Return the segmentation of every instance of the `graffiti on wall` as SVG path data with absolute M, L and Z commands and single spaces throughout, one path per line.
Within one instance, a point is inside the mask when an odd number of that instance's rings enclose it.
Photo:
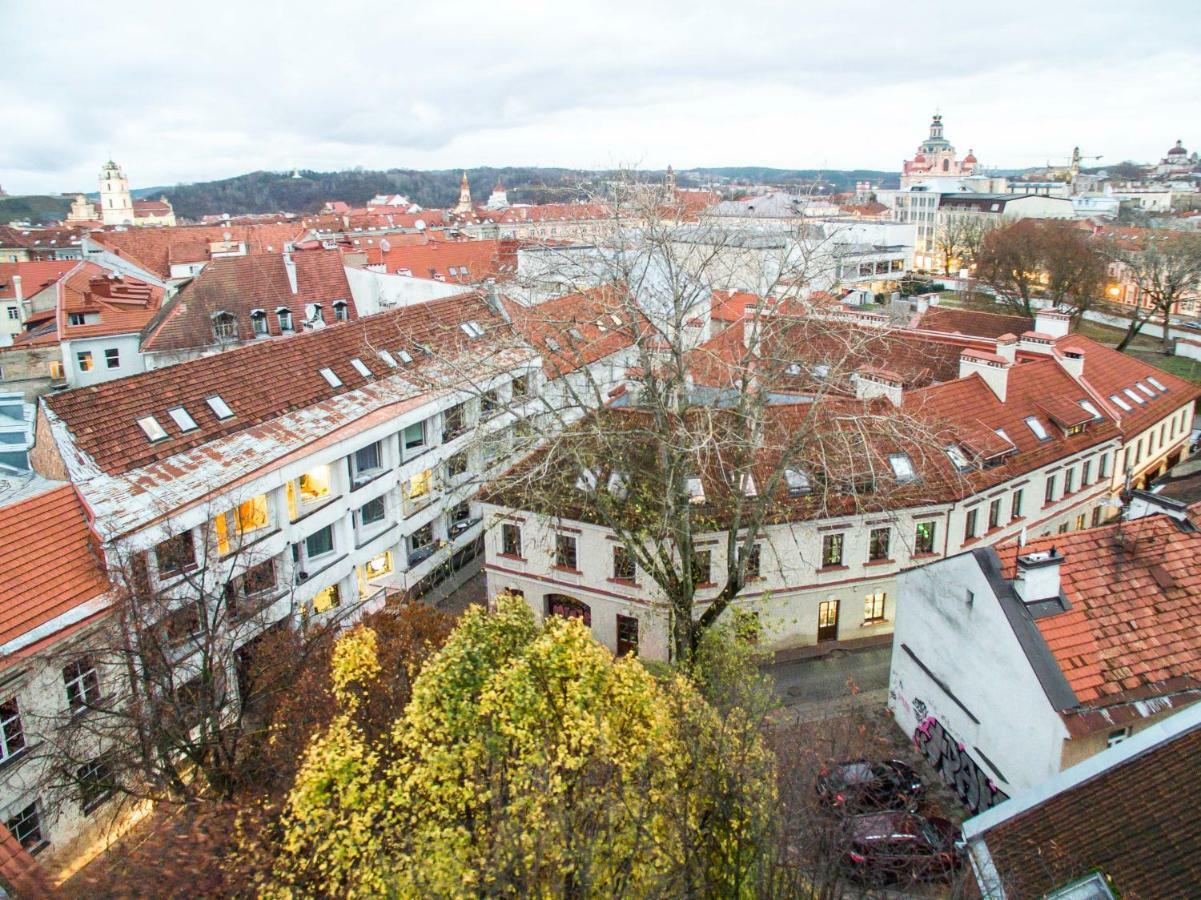
M 914 741 L 917 747 L 946 783 L 951 786 L 961 801 L 973 815 L 989 809 L 1008 799 L 1007 795 L 1000 790 L 967 752 L 965 746 L 954 739 L 934 716 L 926 716 L 915 730 Z M 914 701 L 915 709 L 920 701 Z

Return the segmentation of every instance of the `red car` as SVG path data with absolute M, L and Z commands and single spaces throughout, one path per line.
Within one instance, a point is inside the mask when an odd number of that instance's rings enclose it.
M 963 863 L 956 845 L 960 835 L 959 829 L 946 819 L 922 817 L 913 813 L 898 811 L 888 811 L 850 817 L 847 821 L 847 848 L 843 857 L 844 866 L 852 877 L 858 880 L 876 882 L 946 878 Z

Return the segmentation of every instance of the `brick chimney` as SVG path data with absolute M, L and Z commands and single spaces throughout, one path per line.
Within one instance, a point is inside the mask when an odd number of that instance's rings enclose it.
M 1029 553 L 1017 557 L 1017 573 L 1012 587 L 1025 604 L 1060 598 L 1060 570 L 1064 557 L 1052 547 L 1048 550 Z
M 964 350 L 960 357 L 959 378 L 965 378 L 974 373 L 979 374 L 1000 401 L 1004 402 L 1006 398 L 1008 371 L 1011 364 L 1004 356 L 977 350 Z

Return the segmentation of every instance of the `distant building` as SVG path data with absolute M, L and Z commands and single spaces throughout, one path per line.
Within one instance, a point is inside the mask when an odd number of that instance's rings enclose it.
M 67 219 L 68 224 L 84 224 L 98 221 L 107 226 L 174 226 L 176 221 L 172 206 L 165 197 L 155 200 L 133 200 L 125 174 L 118 164 L 111 160 L 102 167 L 99 179 L 99 211 L 81 195 L 77 195 Z
M 931 122 L 929 134 L 912 159 L 903 161 L 901 180 L 901 189 L 906 190 L 914 184 L 931 176 L 954 177 L 967 177 L 976 173 L 978 162 L 972 150 L 961 160 L 957 159 L 955 148 L 944 136 L 942 118 L 941 114 L 935 114 Z
M 497 210 L 507 208 L 509 204 L 507 197 L 507 193 L 502 181 L 499 177 L 494 187 L 485 206 L 486 209 Z
M 1198 156 L 1195 151 L 1190 157 L 1181 140 L 1177 140 L 1174 146 L 1168 150 L 1154 170 L 1156 175 L 1177 175 L 1188 174 L 1198 167 Z
M 455 215 L 466 216 L 472 215 L 473 207 L 467 173 L 464 171 L 461 179 L 459 200 L 452 211 Z

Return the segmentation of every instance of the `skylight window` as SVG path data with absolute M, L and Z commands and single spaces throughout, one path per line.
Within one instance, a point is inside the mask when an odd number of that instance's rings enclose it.
M 796 363 L 792 363 L 787 366 L 786 373 L 791 376 L 799 376 L 802 370 L 800 364 Z
M 1101 419 L 1102 417 L 1100 413 L 1093 403 L 1087 400 L 1078 401 L 1079 405 L 1095 419 Z
M 478 322 L 473 320 L 459 324 L 461 330 L 471 338 L 475 339 L 483 336 L 485 332 Z
M 622 319 L 616 314 L 610 314 L 609 318 L 613 325 L 618 326 L 622 325 L 623 323 Z
M 1156 397 L 1156 393 L 1141 382 L 1136 382 L 1136 387 L 1141 391 L 1148 397 L 1153 399 Z
M 553 352 L 558 352 L 562 349 L 556 339 L 552 337 L 547 337 L 545 340 L 546 346 Z
M 806 473 L 800 470 L 791 468 L 784 469 L 784 477 L 788 490 L 789 496 L 800 496 L 809 493 L 811 488 L 810 481 Z
M 893 454 L 889 456 L 889 463 L 892 468 L 897 481 L 902 483 L 916 480 L 916 473 L 913 466 L 912 461 L 907 454 L 901 453 L 899 454 Z
M 580 342 L 584 342 L 584 336 L 577 328 L 573 327 L 568 330 L 568 334 L 572 339 Z
M 358 358 L 352 358 L 350 362 L 353 368 L 361 375 L 366 378 L 370 378 L 372 374 L 370 369 Z
M 1013 441 L 1003 429 L 999 428 L 995 429 L 995 433 L 1003 439 L 1012 445 L 1013 445 Z
M 699 476 L 691 476 L 686 479 L 686 487 L 689 497 L 690 503 L 697 504 L 703 503 L 706 499 L 702 481 Z
M 576 489 L 585 492 L 591 492 L 595 491 L 598 481 L 596 472 L 589 468 L 585 468 L 581 472 L 576 481 L 575 485 Z
M 398 364 L 397 364 L 396 360 L 388 350 L 378 350 L 377 355 L 391 368 L 396 368 Z
M 1145 405 L 1146 400 L 1129 388 L 1127 388 L 1122 391 L 1128 397 L 1140 405 Z
M 743 473 L 740 480 L 740 490 L 743 495 L 747 497 L 756 497 L 758 494 L 757 487 L 752 473 Z
M 137 423 L 151 442 L 155 442 L 167 439 L 168 434 L 153 416 L 148 416 L 137 419 Z
M 334 371 L 328 367 L 319 369 L 320 374 L 331 387 L 337 387 L 342 386 L 343 383 Z
M 407 350 L 401 349 L 397 351 L 397 356 L 405 365 L 413 363 L 413 358 Z
M 1050 439 L 1050 436 L 1040 420 L 1036 416 L 1025 417 L 1025 422 L 1040 441 L 1046 441 Z
M 1168 389 L 1160 380 L 1153 376 L 1149 376 L 1146 380 L 1160 391 L 1166 393 Z
M 946 452 L 952 463 L 961 471 L 965 471 L 971 468 L 971 463 L 958 445 L 950 445 L 946 448 Z
M 824 379 L 828 377 L 830 368 L 829 365 L 823 364 L 816 364 L 812 370 L 812 374 L 819 379 Z
M 621 500 L 625 499 L 628 493 L 628 486 L 626 476 L 618 472 L 612 472 L 608 481 L 607 488 L 610 494 Z
M 1110 401 L 1124 411 L 1131 411 L 1132 407 L 1123 400 L 1122 398 L 1115 394 L 1109 397 Z
M 233 417 L 234 413 L 225 401 L 218 395 L 214 395 L 206 399 L 207 404 L 214 414 L 220 420 L 224 420 Z
M 196 429 L 198 425 L 188 412 L 182 407 L 175 407 L 168 410 L 169 415 L 182 432 L 187 432 Z

